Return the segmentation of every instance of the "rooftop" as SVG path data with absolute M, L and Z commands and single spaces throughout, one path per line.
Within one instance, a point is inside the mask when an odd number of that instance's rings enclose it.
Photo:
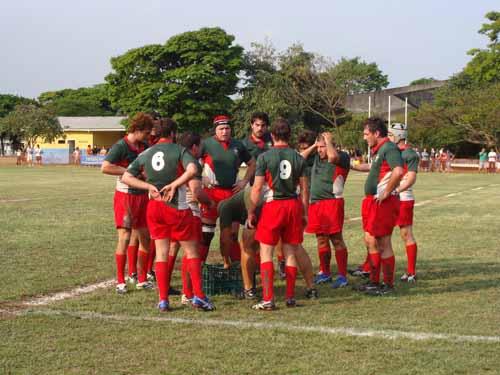
M 74 117 L 68 117 L 62 116 L 57 118 L 58 119 L 64 131 L 125 131 L 125 127 L 120 122 L 127 118 L 123 116 L 96 116 Z

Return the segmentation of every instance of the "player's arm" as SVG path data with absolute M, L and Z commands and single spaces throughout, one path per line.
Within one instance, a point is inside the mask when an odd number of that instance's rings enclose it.
M 340 163 L 340 157 L 336 149 L 333 144 L 333 138 L 331 133 L 329 132 L 325 132 L 321 134 L 325 141 L 327 154 L 327 158 L 329 163 L 336 164 Z
M 402 183 L 396 189 L 397 192 L 400 193 L 408 189 L 415 184 L 417 177 L 417 173 L 413 171 L 409 171 L 406 173 L 406 177 Z
M 202 188 L 202 184 L 200 179 L 198 178 L 192 178 L 192 179 L 188 181 L 188 185 L 189 189 L 193 196 L 194 200 L 195 200 L 200 203 L 211 206 L 215 205 L 214 204 L 214 200 L 213 202 Z
M 184 173 L 172 182 L 161 189 L 160 193 L 164 194 L 163 200 L 170 202 L 175 195 L 177 188 L 185 184 L 194 177 L 198 174 L 198 167 L 195 162 L 190 162 L 185 168 Z
M 101 172 L 105 174 L 112 175 L 121 176 L 125 173 L 127 169 L 121 166 L 116 165 L 110 162 L 105 160 L 102 164 L 101 167 Z
M 369 172 L 371 167 L 371 164 L 367 163 L 361 163 L 363 164 L 356 165 L 352 165 L 349 167 L 353 170 L 355 170 L 361 172 Z
M 303 207 L 303 215 L 304 227 L 306 223 L 307 225 L 307 218 L 309 202 L 308 176 L 307 178 L 306 176 L 301 176 L 299 180 L 300 191 L 300 195 Z
M 142 173 L 142 166 L 140 158 L 138 158 L 130 164 L 123 174 L 121 178 L 122 182 L 131 187 L 139 189 L 148 191 L 150 196 L 154 199 L 159 199 L 160 194 L 156 186 L 146 182 L 139 178 Z
M 403 162 L 400 151 L 395 149 L 386 154 L 386 160 L 388 164 L 392 171 L 391 175 L 387 184 L 386 188 L 382 194 L 375 199 L 380 203 L 390 196 L 394 190 L 398 187 L 400 183 L 404 173 L 403 166 Z
M 315 141 L 315 143 L 306 149 L 300 152 L 300 154 L 305 160 L 313 153 L 317 146 Z
M 265 176 L 256 176 L 250 194 L 249 205 L 247 209 L 248 217 L 247 221 L 249 229 L 254 228 L 256 223 L 256 217 L 255 210 L 259 203 L 262 191 L 265 181 Z
M 246 163 L 247 165 L 247 169 L 244 178 L 239 182 L 243 181 L 245 182 L 240 188 L 238 191 L 242 190 L 248 183 L 253 177 L 255 174 L 256 166 L 256 162 L 254 158 L 253 157 Z
M 242 144 L 241 145 L 240 156 L 242 161 L 246 163 L 247 167 L 245 175 L 242 180 L 236 182 L 233 186 L 233 193 L 236 193 L 244 189 L 245 187 L 255 174 L 256 168 L 256 161 L 249 152 L 247 148 Z

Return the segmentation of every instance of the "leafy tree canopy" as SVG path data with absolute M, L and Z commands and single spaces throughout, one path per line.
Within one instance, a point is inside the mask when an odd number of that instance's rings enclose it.
M 238 75 L 243 65 L 243 48 L 233 43 L 235 38 L 220 28 L 203 28 L 199 30 L 183 33 L 172 37 L 164 44 L 149 45 L 131 50 L 120 56 L 111 59 L 113 72 L 105 78 L 109 85 L 113 105 L 125 113 L 130 114 L 140 111 L 155 112 L 174 118 L 182 128 L 201 130 L 210 127 L 212 117 L 218 113 L 227 112 L 232 103 L 230 96 L 237 93 Z

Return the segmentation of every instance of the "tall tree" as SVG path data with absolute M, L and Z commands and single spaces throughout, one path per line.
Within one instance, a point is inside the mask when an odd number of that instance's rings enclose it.
M 57 116 L 111 116 L 117 113 L 111 106 L 107 84 L 99 84 L 94 86 L 75 89 L 66 89 L 55 91 L 44 92 L 38 97 L 38 101 L 44 106 L 49 107 Z
M 486 49 L 473 49 L 468 52 L 469 55 L 473 56 L 471 61 L 467 65 L 464 70 L 463 73 L 469 80 L 475 83 L 500 82 L 500 46 L 499 42 L 500 24 L 500 12 L 488 12 L 485 17 L 491 22 L 483 24 L 478 33 L 488 36 L 489 43 Z
M 207 129 L 210 125 L 212 116 L 218 113 L 227 112 L 232 103 L 230 96 L 237 92 L 238 76 L 243 64 L 243 48 L 233 43 L 235 38 L 220 28 L 203 28 L 197 31 L 186 32 L 172 37 L 163 45 L 151 45 L 131 50 L 120 56 L 111 59 L 113 72 L 105 78 L 109 85 L 113 105 L 119 108 L 125 113 L 129 114 L 139 111 L 155 111 L 174 118 L 182 128 L 188 128 L 200 130 Z
M 37 103 L 34 100 L 18 96 L 7 94 L 0 94 L 0 119 L 4 117 L 14 110 L 17 105 L 22 104 L 33 104 Z M 0 155 L 5 155 L 5 140 L 8 138 L 15 149 L 19 145 L 20 141 L 16 134 L 11 133 L 5 128 L 0 125 Z
M 14 135 L 19 139 L 26 141 L 29 145 L 33 145 L 38 138 L 41 138 L 47 142 L 51 142 L 55 139 L 63 134 L 63 130 L 55 114 L 44 108 L 40 108 L 34 105 L 28 104 L 17 105 L 14 110 L 0 120 L 0 128 L 10 134 Z

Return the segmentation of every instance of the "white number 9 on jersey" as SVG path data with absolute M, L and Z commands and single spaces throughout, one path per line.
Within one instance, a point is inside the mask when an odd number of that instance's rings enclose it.
M 164 168 L 165 164 L 164 157 L 164 153 L 160 151 L 159 151 L 155 153 L 152 158 L 152 168 L 156 171 L 160 171 Z
M 292 170 L 291 163 L 287 160 L 282 160 L 279 165 L 280 173 L 280 179 L 282 179 L 284 180 L 289 178 L 291 174 Z

